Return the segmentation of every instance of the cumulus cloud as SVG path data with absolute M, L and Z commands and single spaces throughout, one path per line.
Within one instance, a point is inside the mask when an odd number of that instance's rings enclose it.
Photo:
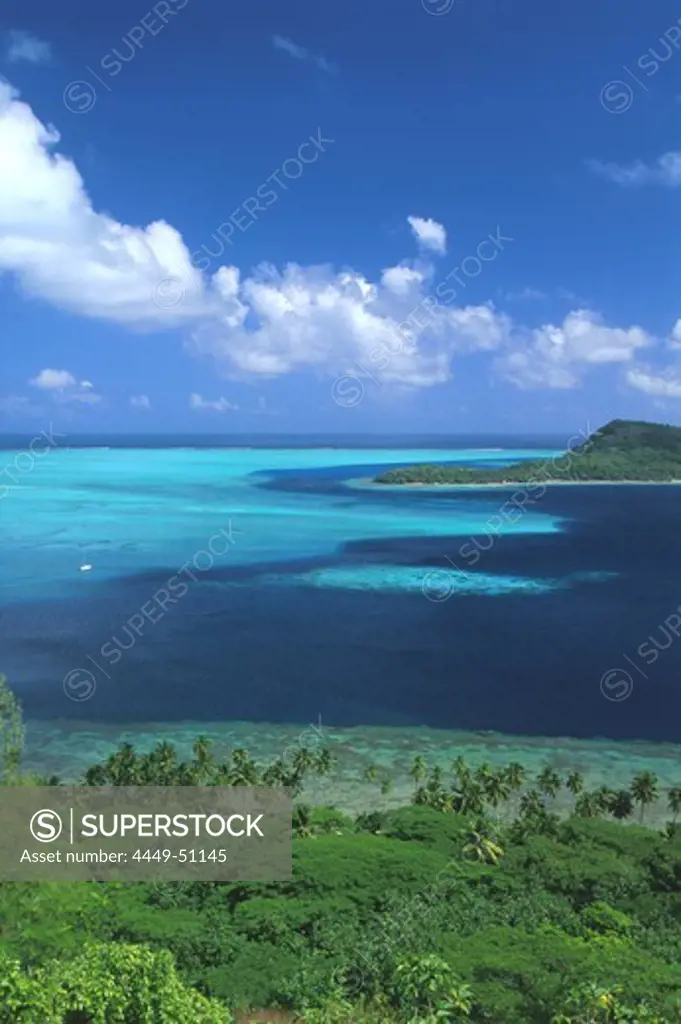
M 446 232 L 444 227 L 439 223 L 431 219 L 426 219 L 415 216 L 408 216 L 408 222 L 416 239 L 423 248 L 433 251 L 439 254 L 444 254 L 446 250 Z
M 404 264 L 385 270 L 382 283 L 374 284 L 356 271 L 289 265 L 281 271 L 264 264 L 244 278 L 237 267 L 222 267 L 207 281 L 192 265 L 190 255 L 177 229 L 161 220 L 145 227 L 128 226 L 94 210 L 74 163 L 54 152 L 60 137 L 55 129 L 42 124 L 8 85 L 0 84 L 0 215 L 0 268 L 14 272 L 26 291 L 78 314 L 149 329 L 187 325 L 192 348 L 215 358 L 226 373 L 274 376 L 309 367 L 330 374 L 344 372 L 381 345 L 397 350 L 382 375 L 387 380 L 423 386 L 448 379 L 448 363 L 457 345 L 457 318 L 443 306 L 432 315 L 432 329 L 406 335 L 398 329 L 424 295 L 417 295 L 419 281 L 425 287 L 428 270 Z M 444 228 L 419 218 L 412 225 L 423 246 L 444 246 Z
M 662 397 L 681 398 L 681 372 L 672 370 L 666 370 L 656 374 L 648 368 L 636 367 L 628 370 L 626 374 L 626 381 L 632 387 L 652 396 Z
M 636 326 L 625 329 L 606 326 L 597 314 L 589 310 L 577 310 L 568 314 L 559 326 L 548 324 L 532 331 L 525 345 L 502 358 L 497 365 L 502 375 L 522 388 L 544 387 L 557 388 L 573 388 L 580 382 L 580 372 L 590 366 L 631 361 L 639 349 L 653 344 L 654 339 L 641 328 Z
M 593 172 L 621 186 L 628 187 L 640 186 L 647 184 L 658 184 L 673 188 L 681 186 L 681 151 L 671 151 L 662 155 L 651 165 L 647 164 L 640 160 L 624 165 L 619 165 L 615 163 L 606 163 L 596 160 L 588 161 L 589 166 Z
M 192 336 L 196 350 L 217 360 L 219 364 L 240 376 L 260 375 L 274 377 L 306 368 L 334 374 L 356 373 L 357 363 L 383 382 L 422 388 L 449 380 L 453 354 L 494 348 L 504 343 L 510 331 L 510 320 L 487 306 L 449 307 L 441 304 L 424 289 L 396 293 L 390 269 L 384 273 L 392 287 L 373 283 L 354 271 L 333 272 L 329 267 L 303 267 L 291 263 L 281 272 L 266 263 L 242 281 L 236 268 L 223 268 L 216 283 L 226 304 L 222 322 L 207 323 Z
M 101 395 L 95 393 L 92 382 L 85 380 L 79 382 L 70 371 L 45 368 L 39 372 L 36 376 L 28 381 L 29 385 L 39 390 L 51 393 L 53 401 L 62 404 L 73 403 L 85 405 L 95 405 L 101 402 Z
M 32 386 L 44 390 L 60 390 L 77 384 L 75 377 L 69 371 L 47 368 L 40 371 L 35 378 L 32 378 L 28 383 Z
M 213 359 L 221 377 L 255 379 L 305 371 L 332 377 L 364 369 L 383 383 L 400 387 L 430 387 L 450 380 L 457 359 L 478 351 L 494 354 L 496 372 L 521 387 L 573 388 L 591 366 L 625 363 L 654 340 L 641 327 L 610 327 L 595 312 L 577 308 L 557 326 L 550 324 L 528 331 L 490 304 L 455 305 L 466 285 L 456 266 L 440 279 L 423 251 L 443 253 L 447 244 L 444 226 L 416 216 L 407 219 L 420 248 L 420 258 L 385 267 L 375 282 L 351 268 L 289 264 L 279 269 L 266 262 L 245 275 L 237 266 L 221 266 L 208 278 L 195 269 L 179 231 L 162 220 L 142 227 L 123 224 L 94 209 L 75 164 L 55 151 L 60 138 L 55 128 L 43 125 L 9 85 L 0 81 L 0 272 L 12 273 L 26 292 L 80 315 L 147 330 L 183 329 L 188 350 Z M 81 381 L 67 370 L 42 369 L 32 385 L 60 401 L 94 405 L 101 401 L 90 381 Z M 190 398 L 193 408 L 227 411 L 232 405 L 223 397 L 209 401 L 196 394 Z M 490 237 L 480 271 L 504 249 Z
M 150 398 L 146 395 L 136 395 L 130 397 L 130 403 L 131 407 L 140 410 L 149 410 L 151 406 Z
M 191 266 L 189 254 L 177 231 L 161 220 L 143 228 L 127 226 L 94 211 L 77 169 L 71 161 L 52 151 L 61 138 L 56 130 L 41 123 L 8 83 L 0 82 L 0 270 L 15 272 L 25 290 L 72 312 L 140 326 L 174 324 L 195 315 L 192 299 L 192 286 L 200 290 L 200 275 Z M 188 292 L 181 306 L 166 308 L 158 284 L 169 277 L 180 277 L 188 282 Z
M 7 34 L 7 44 L 6 55 L 9 62 L 14 63 L 25 62 L 35 64 L 49 63 L 52 57 L 50 44 L 40 39 L 31 33 L 23 30 L 10 30 Z
M 221 412 L 238 410 L 240 406 L 231 403 L 223 397 L 213 400 L 204 399 L 199 393 L 191 393 L 189 400 L 190 408 L 196 410 L 209 410 Z
M 424 273 L 407 265 L 400 265 L 387 268 L 382 272 L 381 283 L 387 290 L 398 296 L 404 296 L 419 288 L 425 279 Z

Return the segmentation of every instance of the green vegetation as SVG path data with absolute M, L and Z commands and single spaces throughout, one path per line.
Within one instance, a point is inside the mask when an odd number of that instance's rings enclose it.
M 369 812 L 353 819 L 335 809 L 295 804 L 293 879 L 276 883 L 0 883 L 0 1024 L 209 1024 L 256 1019 L 252 1010 L 280 1010 L 277 1020 L 310 1024 L 428 1024 L 463 1021 L 492 1024 L 681 1024 L 681 829 L 675 823 L 681 805 L 681 787 L 662 792 L 654 774 L 639 772 L 628 790 L 588 789 L 578 772 L 564 777 L 548 767 L 531 779 L 520 764 L 471 766 L 458 757 L 447 773 L 417 757 L 412 767 L 413 804 L 390 812 Z M 267 778 L 274 785 L 291 782 L 299 793 L 307 772 L 328 772 L 334 762 L 327 751 L 298 753 L 288 761 L 261 767 L 242 749 L 220 764 L 206 741 L 196 741 L 193 760 L 183 764 L 169 743 L 143 755 L 127 745 L 86 773 L 90 784 L 171 783 L 234 785 Z M 673 819 L 663 833 L 641 826 L 640 819 L 659 800 L 665 800 Z M 9 734 L 17 737 L 18 707 L 0 681 L 0 721 L 14 722 Z M 5 779 L 28 785 L 48 781 L 20 777 L 12 739 Z M 561 820 L 552 809 L 557 792 L 570 792 L 573 812 Z
M 566 453 L 549 460 L 533 459 L 516 463 L 501 469 L 474 469 L 458 466 L 423 465 L 391 470 L 378 476 L 375 482 L 385 484 L 499 484 L 518 483 L 540 488 L 550 481 L 643 481 L 658 482 L 681 481 L 681 428 L 658 424 L 620 420 L 613 420 L 590 436 L 583 444 L 569 447 Z
M 166 1022 L 174 1024 L 224 1024 L 232 1019 L 220 1004 L 185 986 L 178 977 L 172 956 L 166 951 L 154 952 L 141 946 L 130 946 L 119 943 L 89 944 L 80 955 L 68 960 L 54 960 L 32 971 L 23 970 L 19 961 L 0 953 L 0 1018 L 18 1024 L 47 1024 L 51 1022 L 106 1024 L 113 1022 Z

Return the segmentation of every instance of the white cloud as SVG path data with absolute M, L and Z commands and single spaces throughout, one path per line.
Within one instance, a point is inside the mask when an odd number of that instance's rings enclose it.
M 523 389 L 543 388 L 560 389 L 567 389 L 576 387 L 580 381 L 574 371 L 546 360 L 537 358 L 534 352 L 517 350 L 497 361 L 497 370 L 501 376 Z
M 453 354 L 497 347 L 508 337 L 509 320 L 486 306 L 453 308 L 438 304 L 422 290 L 399 295 L 382 283 L 374 284 L 354 271 L 333 272 L 329 267 L 303 267 L 290 263 L 282 273 L 267 264 L 242 281 L 236 268 L 224 268 L 217 276 L 226 309 L 221 322 L 207 323 L 193 335 L 193 344 L 199 353 L 212 356 L 230 374 L 240 376 L 260 375 L 273 377 L 298 370 L 309 369 L 336 374 L 356 372 L 358 363 L 383 382 L 423 388 L 450 378 Z M 405 272 L 402 266 L 382 272 L 391 284 Z
M 657 158 L 654 164 L 649 165 L 640 160 L 626 165 L 621 165 L 593 160 L 588 162 L 590 168 L 595 173 L 619 185 L 627 187 L 638 186 L 648 184 L 658 184 L 672 188 L 681 186 L 681 151 L 671 151 Z
M 61 404 L 78 404 L 91 406 L 98 405 L 102 402 L 102 396 L 90 390 L 77 388 L 75 389 L 55 393 L 55 401 Z
M 130 401 L 131 407 L 140 410 L 149 410 L 151 407 L 151 403 L 149 397 L 143 394 L 144 395 L 139 395 L 131 396 Z
M 14 63 L 24 62 L 36 64 L 49 63 L 52 57 L 50 44 L 41 40 L 30 32 L 19 30 L 10 30 L 8 33 L 7 58 L 9 62 Z
M 40 123 L 7 82 L 0 83 L 0 270 L 14 271 L 26 291 L 76 313 L 139 326 L 171 325 L 196 315 L 193 293 L 201 290 L 201 276 L 192 268 L 188 252 L 177 230 L 160 220 L 144 228 L 123 225 L 93 209 L 73 162 L 51 151 L 61 138 L 56 130 Z M 186 295 L 180 304 L 159 285 L 173 276 L 184 280 Z
M 77 383 L 75 378 L 69 371 L 46 368 L 40 371 L 37 376 L 28 382 L 32 386 L 44 390 L 60 390 L 67 387 L 76 386 Z
M 425 278 L 425 274 L 418 270 L 412 268 L 407 265 L 399 265 L 385 269 L 382 273 L 381 280 L 382 285 L 391 292 L 399 296 L 407 295 L 411 291 L 419 287 L 423 282 Z
M 629 385 L 649 395 L 676 398 L 681 398 L 681 372 L 676 372 L 672 370 L 666 370 L 656 374 L 648 368 L 639 367 L 629 369 L 626 374 L 626 380 Z
M 190 409 L 199 410 L 209 410 L 221 412 L 238 410 L 240 406 L 231 403 L 222 396 L 216 400 L 208 400 L 196 393 L 191 393 L 189 400 Z
M 626 329 L 607 327 L 597 314 L 589 310 L 577 310 L 568 314 L 559 327 L 549 323 L 532 331 L 527 342 L 515 351 L 500 359 L 497 366 L 502 375 L 522 388 L 544 387 L 557 388 L 574 388 L 580 381 L 580 372 L 590 365 L 629 362 L 639 349 L 651 345 L 655 340 L 641 328 L 635 326 Z
M 424 257 L 385 268 L 375 282 L 351 268 L 289 264 L 280 269 L 266 263 L 245 274 L 236 266 L 222 266 L 208 279 L 192 267 L 189 252 L 178 230 L 161 220 L 144 227 L 128 226 L 94 210 L 74 163 L 53 151 L 60 137 L 54 128 L 43 126 L 7 83 L 0 82 L 0 271 L 12 272 L 27 292 L 80 315 L 153 331 L 184 326 L 188 350 L 212 359 L 221 377 L 251 379 L 306 371 L 329 377 L 358 372 L 358 364 L 383 384 L 420 389 L 443 383 L 452 377 L 454 361 L 474 352 L 494 352 L 496 371 L 520 387 L 574 388 L 589 367 L 626 362 L 654 340 L 641 327 L 609 327 L 594 312 L 580 308 L 568 314 L 561 324 L 527 330 L 490 304 L 456 307 L 453 287 L 441 294 L 435 273 Z M 44 369 L 32 382 L 35 387 L 55 394 L 58 401 L 93 405 L 101 401 L 89 380 L 80 381 L 67 370 Z M 410 216 L 409 223 L 420 247 L 443 253 L 446 243 L 445 228 L 433 221 Z M 232 405 L 223 397 L 211 401 L 194 394 L 192 407 L 225 411 Z M 681 344 L 681 328 L 669 340 Z
M 439 254 L 444 254 L 446 250 L 446 232 L 444 227 L 437 222 L 431 219 L 425 219 L 410 215 L 407 219 L 418 242 L 425 248 L 433 251 Z
M 85 405 L 95 405 L 101 403 L 102 397 L 94 392 L 94 385 L 88 380 L 78 382 L 74 375 L 68 371 L 45 368 L 38 373 L 36 377 L 28 381 L 29 385 L 43 391 L 50 392 L 54 401 L 60 404 L 66 404 L 73 403 Z
M 307 49 L 295 43 L 288 38 L 275 35 L 272 38 L 272 43 L 275 48 L 284 51 L 294 58 L 302 60 L 306 59 L 308 55 Z
M 671 332 L 668 341 L 668 347 L 672 349 L 681 349 L 681 318 L 677 319 Z
M 303 61 L 309 60 L 316 64 L 320 69 L 328 73 L 334 73 L 336 69 L 335 65 L 326 60 L 323 56 L 313 54 L 304 47 L 296 43 L 290 38 L 274 35 L 270 38 L 275 49 L 285 52 L 295 59 Z

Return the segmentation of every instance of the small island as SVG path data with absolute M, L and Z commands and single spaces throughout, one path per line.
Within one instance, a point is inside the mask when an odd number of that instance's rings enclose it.
M 668 425 L 625 420 L 613 420 L 590 435 L 582 444 L 568 448 L 564 454 L 551 458 L 523 460 L 501 468 L 468 468 L 463 466 L 427 464 L 389 470 L 374 479 L 377 484 L 414 486 L 423 485 L 496 485 L 521 484 L 537 481 L 544 483 L 592 483 L 596 482 L 665 483 L 681 483 L 681 428 Z

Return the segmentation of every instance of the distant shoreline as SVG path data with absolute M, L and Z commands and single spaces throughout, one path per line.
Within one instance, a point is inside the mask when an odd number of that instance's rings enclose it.
M 373 479 L 365 478 L 355 480 L 354 485 L 358 487 L 365 487 L 389 490 L 398 489 L 402 490 L 421 489 L 455 490 L 468 489 L 503 489 L 533 486 L 634 486 L 664 486 L 681 484 L 681 480 L 660 481 L 656 480 L 549 480 L 543 481 L 536 479 L 521 481 L 475 482 L 467 483 L 427 483 L 419 481 L 400 483 L 381 483 Z

